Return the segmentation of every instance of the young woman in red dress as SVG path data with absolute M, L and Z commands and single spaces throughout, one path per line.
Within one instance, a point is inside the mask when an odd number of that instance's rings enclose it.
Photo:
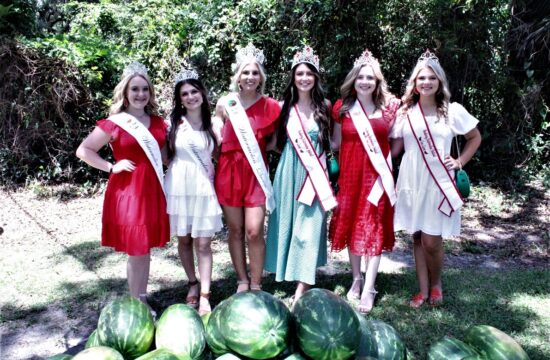
M 127 263 L 127 275 L 130 294 L 147 304 L 146 296 L 150 265 L 150 248 L 155 247 L 163 247 L 169 240 L 169 223 L 166 211 L 166 202 L 162 184 L 162 161 L 159 150 L 165 145 L 166 127 L 164 120 L 157 114 L 157 105 L 153 86 L 147 74 L 147 69 L 141 64 L 134 62 L 124 70 L 121 80 L 115 89 L 109 118 L 98 121 L 96 127 L 77 149 L 76 155 L 91 166 L 109 173 L 109 180 L 105 194 L 102 219 L 102 245 L 112 247 L 117 251 L 124 252 L 129 255 Z M 110 162 L 100 157 L 98 151 L 108 143 L 112 149 L 115 163 Z
M 339 251 L 348 248 L 353 278 L 351 287 L 347 295 L 348 299 L 360 299 L 358 310 L 363 313 L 367 313 L 372 309 L 376 292 L 374 287 L 382 251 L 392 251 L 394 242 L 392 201 L 396 201 L 391 170 L 390 146 L 388 136 L 400 102 L 388 92 L 386 83 L 377 60 L 366 50 L 356 61 L 341 87 L 342 99 L 337 101 L 333 108 L 333 118 L 335 122 L 333 132 L 333 148 L 340 148 L 340 163 L 341 171 L 339 179 L 340 190 L 337 196 L 338 206 L 334 212 L 329 229 L 329 235 L 333 251 Z M 361 257 L 365 259 L 365 280 L 361 274 Z
M 237 292 L 261 289 L 261 279 L 264 265 L 265 251 L 265 242 L 263 232 L 267 201 L 268 206 L 272 200 L 272 190 L 267 171 L 266 145 L 276 128 L 276 121 L 280 112 L 280 106 L 275 100 L 263 95 L 266 79 L 263 66 L 264 56 L 262 51 L 250 44 L 246 47 L 239 49 L 236 55 L 235 71 L 231 81 L 231 93 L 221 98 L 217 103 L 215 116 L 223 121 L 221 151 L 215 179 L 215 187 L 219 202 L 222 206 L 229 233 L 228 239 L 231 258 L 237 275 Z M 247 273 L 246 260 L 245 237 L 248 242 L 248 253 L 250 260 L 250 280 Z M 235 131 L 236 125 L 239 131 Z

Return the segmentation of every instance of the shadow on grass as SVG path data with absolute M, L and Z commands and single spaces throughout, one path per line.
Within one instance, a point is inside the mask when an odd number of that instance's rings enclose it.
M 81 263 L 85 269 L 95 273 L 103 264 L 103 260 L 114 253 L 113 249 L 106 247 L 100 246 L 98 240 L 94 240 L 90 241 L 85 241 L 65 248 L 61 254 L 71 256 Z

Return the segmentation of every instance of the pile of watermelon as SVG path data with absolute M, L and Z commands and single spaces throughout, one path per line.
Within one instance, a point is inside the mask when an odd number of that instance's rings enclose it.
M 97 328 L 89 337 L 84 350 L 73 357 L 63 354 L 54 356 L 49 360 L 125 360 L 129 359 L 146 360 L 241 360 L 260 359 L 283 360 L 312 360 L 381 359 L 409 360 L 414 358 L 406 348 L 397 331 L 390 325 L 379 320 L 369 320 L 354 311 L 346 301 L 328 290 L 312 288 L 295 303 L 291 313 L 284 303 L 270 294 L 262 291 L 251 291 L 238 293 L 221 302 L 212 313 L 201 319 L 195 310 L 183 304 L 176 304 L 167 308 L 155 325 L 149 310 L 143 303 L 129 296 L 118 299 L 107 305 L 100 314 Z M 428 354 L 428 360 L 458 359 L 478 360 L 499 359 L 528 359 L 527 355 L 515 341 L 499 330 L 488 326 L 480 325 L 469 330 L 464 341 L 447 337 L 432 346 Z

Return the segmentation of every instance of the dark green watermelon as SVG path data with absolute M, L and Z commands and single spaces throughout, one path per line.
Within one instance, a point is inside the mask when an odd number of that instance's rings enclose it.
M 356 311 L 356 315 L 359 321 L 360 327 L 360 342 L 355 355 L 357 360 L 361 360 L 366 359 L 369 357 L 375 357 L 378 355 L 376 342 L 374 338 L 368 325 L 368 322 L 364 315 L 357 312 Z
M 209 348 L 213 354 L 218 356 L 229 352 L 229 348 L 226 346 L 224 338 L 221 331 L 221 327 L 222 317 L 221 318 L 222 311 L 229 303 L 232 299 L 230 298 L 224 300 L 216 306 L 212 312 L 207 324 L 206 329 L 206 340 Z
M 126 296 L 116 300 L 105 306 L 100 315 L 98 322 L 97 334 L 101 344 L 111 347 L 117 350 L 126 358 L 136 358 L 146 353 L 151 346 L 154 336 L 154 323 L 148 307 L 140 301 L 130 296 Z
M 73 356 L 68 354 L 56 354 L 56 355 L 49 357 L 45 360 L 69 360 L 73 359 Z
M 387 360 L 406 360 L 406 349 L 404 344 L 396 330 L 391 325 L 379 320 L 367 320 L 372 335 L 376 343 L 377 353 L 374 357 Z
M 528 360 L 529 358 L 527 354 L 519 344 L 511 337 L 502 331 L 494 327 L 486 325 L 478 325 L 472 327 L 468 330 L 464 339 L 466 343 L 474 348 L 483 356 L 492 360 Z
M 143 355 L 136 359 L 137 360 L 181 360 L 175 354 L 165 349 L 157 349 L 155 350 L 147 353 Z
M 291 314 L 284 303 L 267 292 L 259 291 L 248 291 L 234 294 L 226 306 L 222 309 L 220 329 L 227 347 L 236 353 L 254 359 L 268 359 L 276 356 L 285 350 L 289 343 L 289 328 L 291 320 Z
M 99 338 L 97 334 L 97 329 L 93 331 L 88 338 L 85 345 L 85 349 L 96 346 L 100 346 L 101 344 L 99 340 Z
M 358 336 L 360 325 L 359 321 L 354 311 L 348 303 L 330 291 L 323 289 L 313 289 L 306 292 L 294 305 L 293 312 L 295 319 L 298 344 L 302 351 L 308 356 L 317 360 L 346 360 L 355 354 L 360 342 L 360 336 Z
M 207 313 L 201 316 L 201 319 L 205 328 L 206 328 L 206 326 L 212 313 L 210 312 Z
M 72 360 L 124 360 L 124 357 L 116 350 L 109 347 L 103 346 L 98 346 L 96 347 L 92 347 L 84 350 L 75 355 Z
M 465 357 L 473 355 L 477 355 L 477 352 L 470 346 L 458 339 L 446 336 L 437 342 L 431 345 L 428 351 L 427 358 L 429 360 L 460 360 Z
M 206 344 L 204 327 L 201 319 L 197 312 L 189 306 L 184 304 L 174 304 L 166 309 L 158 321 L 155 338 L 156 347 L 159 349 L 166 349 L 178 356 L 181 360 L 188 358 L 194 360 L 199 358 L 205 349 Z

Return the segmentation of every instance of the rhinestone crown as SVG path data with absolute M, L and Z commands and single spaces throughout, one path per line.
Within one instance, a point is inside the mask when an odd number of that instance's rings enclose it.
M 177 74 L 175 78 L 175 82 L 176 84 L 180 82 L 185 80 L 192 79 L 198 80 L 199 76 L 197 72 L 193 69 L 183 69 L 182 71 Z
M 255 61 L 261 65 L 263 65 L 265 58 L 263 51 L 255 47 L 252 43 L 248 43 L 247 47 L 239 48 L 236 54 L 236 63 L 241 64 L 251 61 Z
M 291 68 L 293 68 L 299 64 L 303 63 L 307 63 L 313 65 L 316 69 L 317 71 L 321 70 L 319 68 L 319 58 L 316 54 L 315 56 L 313 49 L 309 46 L 305 45 L 302 51 L 299 51 L 294 55 Z
M 365 65 L 372 65 L 373 63 L 377 63 L 378 65 L 378 61 L 372 54 L 368 49 L 365 49 L 361 55 L 356 59 L 354 63 L 354 67 Z
M 417 62 L 417 64 L 423 62 L 432 61 L 438 64 L 439 64 L 439 60 L 437 56 L 428 49 L 426 49 L 426 50 L 419 58 Z
M 122 76 L 124 78 L 128 76 L 135 75 L 145 75 L 149 74 L 147 69 L 144 65 L 137 61 L 133 61 L 124 68 Z

